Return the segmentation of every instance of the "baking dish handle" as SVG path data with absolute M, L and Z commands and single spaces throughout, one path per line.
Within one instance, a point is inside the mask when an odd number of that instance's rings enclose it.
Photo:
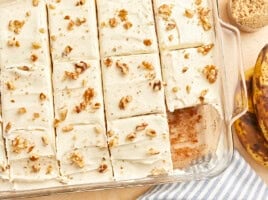
M 225 106 L 228 111 L 228 116 L 230 124 L 231 124 L 237 119 L 243 115 L 247 110 L 248 103 L 247 100 L 247 94 L 242 57 L 241 45 L 240 34 L 238 29 L 226 23 L 219 19 L 220 24 L 222 32 L 222 46 L 224 53 L 224 58 L 226 81 L 226 90 L 228 94 L 226 98 L 226 104 Z

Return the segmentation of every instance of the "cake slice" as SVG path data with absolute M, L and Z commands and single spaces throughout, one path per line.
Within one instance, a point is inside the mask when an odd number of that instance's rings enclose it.
M 32 0 L 22 0 L 20 1 L 11 1 L 1 4 L 0 13 L 0 47 L 1 45 L 0 54 L 1 58 L 0 63 L 2 67 L 9 68 L 21 66 L 27 66 L 31 65 L 42 66 L 50 66 L 50 58 L 48 45 L 47 26 L 47 21 L 45 1 L 41 0 L 36 4 L 34 5 Z
M 143 178 L 153 175 L 158 175 L 171 173 L 173 169 L 172 166 L 169 137 L 169 130 L 166 115 L 149 115 L 145 116 L 142 116 L 125 119 L 116 120 L 107 122 L 108 130 L 109 144 L 115 180 L 127 180 Z
M 182 0 L 178 1 L 174 0 L 154 0 L 154 7 L 160 48 L 163 50 L 172 49 L 176 49 L 190 47 L 194 47 L 199 46 L 205 44 L 213 43 L 215 39 L 214 32 L 214 24 L 212 16 L 213 15 L 211 6 L 208 0 Z
M 220 72 L 220 68 L 215 64 L 214 55 L 214 51 L 213 44 L 197 48 L 193 48 L 181 50 L 169 51 L 162 52 L 162 60 L 163 78 L 167 85 L 165 89 L 167 106 L 169 111 L 173 112 L 174 110 L 189 107 L 191 107 L 202 104 L 208 104 L 212 105 L 219 110 L 220 113 L 222 113 L 221 108 L 221 98 L 220 94 L 221 88 Z
M 140 55 L 136 55 L 116 57 L 108 57 L 102 60 L 104 95 L 107 120 L 124 118 L 141 115 L 156 113 L 165 113 L 164 90 L 164 85 L 162 81 L 160 63 L 158 54 L 144 54 Z
M 95 1 L 90 0 L 84 1 L 75 1 L 63 0 L 59 1 L 55 0 L 48 0 L 48 9 L 49 25 L 51 46 L 51 50 L 53 62 L 60 61 L 68 60 L 85 59 L 99 59 L 98 36 L 96 16 L 95 5 Z
M 134 55 L 132 54 L 151 53 L 158 52 L 157 40 L 156 36 L 155 29 L 153 14 L 152 4 L 151 0 L 138 0 L 134 1 L 130 0 L 97 0 L 98 19 L 100 40 L 100 48 L 102 57 L 111 56 Z
M 2 108 L 3 124 L 3 132 L 6 143 L 7 156 L 10 169 L 10 180 L 15 183 L 19 182 L 28 181 L 45 184 L 46 181 L 56 180 L 59 176 L 59 172 L 58 163 L 56 158 L 55 137 L 53 122 L 54 115 L 51 79 L 51 62 L 49 54 L 46 8 L 45 1 L 39 1 L 23 0 L 6 3 L 3 7 L 0 17 L 2 22 L 0 26 L 1 34 L 0 38 L 1 42 L 1 47 L 0 51 L 1 59 L 1 90 L 2 94 L 1 98 L 3 109 Z M 14 12 L 10 12 L 11 8 Z

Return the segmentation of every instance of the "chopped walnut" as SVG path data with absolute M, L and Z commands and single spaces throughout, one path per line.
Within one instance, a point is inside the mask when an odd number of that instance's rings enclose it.
M 44 28 L 40 28 L 39 31 L 41 33 L 45 33 L 45 29 Z
M 8 29 L 13 32 L 17 34 L 19 34 L 21 30 L 25 23 L 24 21 L 14 20 L 10 20 L 12 21 L 9 21 Z
M 86 0 L 80 0 L 78 1 L 77 1 L 75 5 L 77 6 L 81 6 L 85 4 Z
M 69 15 L 65 15 L 67 16 L 64 16 L 64 20 L 70 20 L 70 16 Z
M 197 48 L 198 53 L 200 53 L 204 55 L 207 55 L 214 46 L 214 44 L 212 43 L 210 44 L 201 46 Z
M 59 125 L 61 121 L 58 119 L 54 119 L 54 128 L 57 128 Z
M 126 140 L 129 141 L 133 141 L 136 137 L 136 133 L 134 132 L 132 133 L 131 133 L 126 136 Z
M 182 73 L 186 73 L 187 72 L 189 68 L 187 67 L 183 67 L 182 72 Z
M 26 113 L 27 112 L 25 107 L 22 107 L 18 109 L 18 114 L 20 114 L 21 115 Z
M 166 31 L 170 31 L 176 28 L 176 24 L 172 22 L 173 23 L 168 23 L 166 27 Z
M 86 18 L 76 18 L 75 23 L 76 26 L 80 26 L 85 23 L 86 23 Z
M 128 22 L 125 22 L 123 26 L 126 30 L 130 29 L 133 25 L 131 22 L 127 21 Z
M 108 145 L 110 148 L 115 147 L 118 145 L 118 138 L 116 135 L 115 137 L 109 140 Z
M 173 87 L 172 90 L 173 93 L 177 93 L 179 90 L 179 88 L 177 87 Z
M 84 158 L 83 155 L 82 155 L 78 152 L 74 151 L 76 152 L 71 153 L 70 157 L 71 163 L 72 164 L 76 165 L 77 167 L 82 168 L 85 166 Z
M 35 147 L 35 145 L 32 145 L 28 148 L 27 153 L 31 153 Z
M 122 97 L 119 103 L 119 108 L 122 110 L 126 109 L 127 105 L 132 101 L 132 96 L 128 96 L 130 95 L 123 97 Z
M 96 103 L 92 105 L 92 109 L 97 110 L 101 108 L 101 103 Z
M 185 11 L 184 15 L 188 18 L 192 18 L 194 15 L 194 11 L 193 11 L 189 9 L 185 9 Z
M 11 127 L 12 127 L 11 122 L 8 122 L 5 128 L 5 132 L 8 133 L 10 131 Z
M 48 8 L 52 10 L 55 9 L 55 5 L 51 4 L 50 3 L 48 7 L 50 7 Z
M 75 111 L 76 113 L 80 113 L 82 111 L 86 109 L 87 105 L 89 105 L 91 102 L 95 95 L 95 90 L 93 88 L 89 88 L 84 92 L 83 97 L 83 102 L 82 102 L 77 106 L 75 107 Z
M 37 119 L 41 116 L 40 115 L 39 113 L 33 113 L 33 119 Z
M 68 111 L 68 109 L 64 109 L 62 110 L 61 110 L 59 114 L 60 116 L 60 121 L 64 121 L 66 119 Z
M 135 129 L 137 132 L 145 130 L 148 125 L 148 123 L 145 123 L 144 121 L 144 123 L 137 125 Z
M 115 28 L 118 24 L 117 20 L 115 19 L 117 18 L 112 18 L 110 19 L 109 20 L 109 24 L 111 28 Z
M 186 87 L 186 91 L 189 95 L 191 91 L 191 86 L 187 85 Z
M 35 7 L 37 7 L 39 3 L 39 0 L 32 0 L 32 5 Z
M 153 82 L 152 86 L 154 91 L 161 91 L 162 87 L 162 82 L 159 80 L 157 80 Z
M 148 39 L 145 39 L 143 42 L 145 46 L 151 46 L 152 44 L 152 40 Z
M 123 9 L 121 9 L 118 14 L 118 18 L 119 17 L 121 21 L 126 21 L 127 20 L 128 12 L 127 10 Z
M 22 66 L 17 68 L 20 70 L 26 71 L 30 71 L 30 68 L 27 66 Z
M 42 142 L 44 146 L 47 146 L 49 142 L 49 140 L 47 136 L 45 135 L 41 137 Z
M 119 61 L 116 62 L 116 67 L 120 69 L 120 70 L 123 75 L 127 75 L 129 72 L 129 68 L 127 64 L 126 63 L 122 63 Z
M 68 125 L 64 127 L 63 126 L 62 131 L 66 133 L 71 131 L 75 128 L 71 125 Z
M 46 170 L 46 174 L 51 174 L 51 173 L 53 169 L 52 165 L 48 165 Z
M 31 155 L 29 159 L 32 161 L 37 161 L 40 157 L 37 155 Z
M 16 40 L 15 36 L 12 40 L 8 40 L 7 45 L 10 47 L 20 47 L 20 42 Z
M 31 14 L 28 10 L 25 15 L 27 17 L 29 17 Z
M 78 74 L 75 72 L 71 72 L 65 71 L 64 76 L 64 78 L 67 78 L 71 80 L 77 80 L 78 78 Z
M 171 41 L 175 38 L 174 37 L 173 35 L 169 35 L 168 37 L 169 41 Z
M 56 41 L 56 36 L 55 35 L 51 35 L 50 39 L 51 37 L 51 41 Z
M 68 56 L 71 52 L 73 49 L 71 46 L 67 45 L 64 50 L 62 56 Z
M 38 60 L 38 56 L 34 54 L 32 54 L 30 58 L 32 60 L 30 61 L 36 62 Z
M 104 65 L 107 67 L 111 67 L 113 63 L 113 60 L 110 58 L 106 58 L 104 61 Z
M 215 83 L 217 79 L 218 74 L 218 70 L 216 66 L 212 65 L 207 65 L 203 70 L 203 74 L 209 82 L 211 84 Z
M 184 55 L 184 59 L 189 59 L 190 55 L 189 53 L 185 53 Z
M 144 69 L 149 70 L 149 71 L 154 70 L 154 66 L 150 63 L 145 61 L 144 60 L 140 66 Z
M 33 42 L 32 45 L 33 50 L 34 49 L 38 49 L 41 48 L 41 44 L 38 42 Z
M 39 96 L 39 98 L 41 101 L 45 101 L 47 97 L 46 96 L 44 93 L 40 93 Z
M 75 24 L 73 20 L 70 20 L 67 27 L 67 31 L 68 29 L 69 31 L 73 30 Z
M 32 165 L 32 172 L 37 173 L 41 170 L 40 164 L 36 164 Z
M 15 90 L 15 87 L 13 83 L 11 82 L 7 82 L 6 85 L 8 90 Z
M 158 9 L 158 14 L 165 20 L 166 20 L 171 16 L 172 12 L 172 6 L 170 5 L 165 4 L 161 5 Z
M 94 131 L 98 134 L 102 133 L 102 127 L 98 126 L 95 126 L 94 129 Z
M 210 9 L 206 8 L 198 8 L 199 23 L 200 23 L 205 31 L 209 31 L 212 27 L 211 23 L 209 21 L 209 17 Z
M 18 136 L 12 140 L 11 143 L 12 147 L 12 151 L 15 153 L 19 153 L 18 154 L 22 152 L 20 151 L 27 149 L 28 147 L 28 141 L 25 139 Z
M 111 137 L 115 134 L 115 132 L 111 130 L 110 129 L 107 133 L 108 136 Z
M 90 65 L 82 61 L 80 61 L 80 62 L 75 64 L 75 69 L 76 73 L 81 74 L 87 70 L 90 66 Z
M 104 163 L 100 165 L 98 169 L 99 174 L 100 173 L 104 173 L 108 168 L 107 164 Z
M 198 7 L 202 2 L 202 0 L 195 0 L 195 3 Z
M 202 90 L 200 94 L 199 99 L 201 103 L 204 103 L 205 99 L 206 94 L 207 96 L 208 90 Z
M 148 150 L 148 154 L 151 155 L 155 155 L 160 154 L 160 151 L 159 151 L 155 149 L 151 148 Z
M 146 131 L 146 135 L 150 137 L 156 137 L 157 136 L 157 132 L 155 130 L 151 129 L 147 129 Z

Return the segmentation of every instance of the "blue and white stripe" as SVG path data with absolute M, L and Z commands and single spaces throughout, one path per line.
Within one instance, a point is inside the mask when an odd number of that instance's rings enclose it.
M 201 200 L 268 200 L 268 187 L 242 157 L 236 150 L 235 150 L 232 162 L 228 168 L 220 175 L 209 180 L 196 181 L 192 181 L 187 183 L 176 183 L 172 184 L 160 185 L 156 186 L 140 197 L 139 196 L 139 200 L 184 200 L 188 199 Z

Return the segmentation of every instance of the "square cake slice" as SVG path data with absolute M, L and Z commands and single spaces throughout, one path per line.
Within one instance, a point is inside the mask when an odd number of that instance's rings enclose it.
M 198 46 L 209 43 L 214 42 L 215 38 L 214 33 L 214 25 L 212 15 L 212 9 L 210 4 L 208 0 L 202 0 L 198 1 L 192 0 L 154 0 L 154 7 L 156 19 L 157 29 L 159 41 L 160 48 L 163 50 L 171 49 L 175 49 Z
M 100 45 L 101 55 L 102 57 L 109 56 L 117 56 L 138 54 L 145 53 L 152 53 L 158 51 L 153 14 L 152 4 L 151 0 L 135 0 L 137 1 L 129 0 L 97 0 L 98 19 L 99 25 Z
M 116 120 L 107 122 L 108 130 L 109 144 L 115 180 L 127 180 L 143 178 L 152 175 L 166 174 L 171 173 L 173 169 L 171 157 L 169 135 L 169 130 L 166 115 L 149 115 L 145 116 L 142 116 L 125 119 Z
M 168 110 L 172 112 L 177 109 L 196 106 L 202 104 L 209 104 L 215 106 L 220 112 L 221 108 L 221 92 L 220 68 L 217 66 L 215 66 L 214 53 L 214 44 L 207 45 L 197 48 L 183 49 L 185 50 L 167 51 L 162 53 L 163 73 L 163 78 L 167 85 L 165 89 L 166 95 L 166 99 Z
M 91 59 L 99 59 L 98 33 L 97 28 L 96 14 L 95 1 L 90 0 L 84 1 L 77 1 L 63 0 L 59 1 L 53 0 L 48 0 L 48 8 L 49 26 L 50 32 L 51 50 L 53 62 L 67 60 L 82 59 L 80 60 Z
M 50 57 L 48 43 L 47 18 L 45 1 L 41 0 L 37 4 L 33 4 L 33 0 L 22 0 L 20 1 L 10 1 L 3 4 L 3 6 L 1 2 L 0 15 L 0 56 L 1 58 L 0 63 L 2 67 L 9 68 L 20 66 L 27 66 L 31 65 L 48 66 L 50 65 Z
M 165 113 L 164 91 L 161 73 L 161 69 L 158 54 L 144 54 L 142 55 L 137 55 L 117 57 L 108 57 L 102 60 L 104 95 L 106 115 L 109 120 L 114 119 L 124 118 L 141 115 L 156 113 Z

